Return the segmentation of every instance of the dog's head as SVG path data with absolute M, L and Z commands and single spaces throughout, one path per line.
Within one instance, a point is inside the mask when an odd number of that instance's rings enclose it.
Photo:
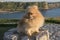
M 29 19 L 33 19 L 39 14 L 37 14 L 39 10 L 38 11 L 38 6 L 34 5 L 32 6 L 28 6 L 26 15 L 24 16 Z

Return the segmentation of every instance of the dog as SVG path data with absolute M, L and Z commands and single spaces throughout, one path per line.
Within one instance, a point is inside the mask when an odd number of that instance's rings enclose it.
M 30 36 L 35 32 L 37 32 L 38 33 L 40 28 L 43 26 L 44 22 L 44 17 L 38 9 L 38 6 L 34 5 L 31 6 L 30 5 L 27 9 L 27 12 L 26 13 L 23 17 L 18 23 L 17 29 L 19 30 L 17 30 L 19 33 L 22 32 Z

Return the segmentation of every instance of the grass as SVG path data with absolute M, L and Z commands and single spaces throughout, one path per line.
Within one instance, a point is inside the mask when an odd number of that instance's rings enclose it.
M 20 20 L 16 19 L 0 19 L 0 23 L 18 23 L 16 22 Z
M 45 23 L 55 23 L 60 24 L 60 17 L 56 18 L 47 18 L 45 19 Z M 0 19 L 0 24 L 7 23 L 16 23 L 20 20 L 18 19 Z
M 60 17 L 58 18 L 48 18 L 44 21 L 47 23 L 55 23 L 60 24 Z

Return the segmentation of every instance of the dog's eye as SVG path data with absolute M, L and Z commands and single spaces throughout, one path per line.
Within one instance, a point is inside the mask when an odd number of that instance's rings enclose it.
M 28 15 L 32 15 L 31 11 L 30 13 L 29 11 Z

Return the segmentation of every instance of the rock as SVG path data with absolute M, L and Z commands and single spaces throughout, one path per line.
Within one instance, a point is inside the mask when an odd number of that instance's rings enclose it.
M 58 35 L 55 34 L 59 32 L 58 31 L 60 31 L 60 24 L 54 24 L 50 23 L 52 24 L 45 24 L 42 28 L 49 30 L 50 39 L 53 40 L 59 40 L 59 37 L 55 37 Z M 60 33 L 59 33 L 59 34 L 60 34 Z
M 52 40 L 60 40 L 60 24 L 46 24 L 41 28 L 44 30 L 48 30 L 49 32 L 49 38 Z M 16 33 L 17 29 L 15 28 L 13 28 L 4 33 L 4 35 L 3 39 L 6 40 L 13 40 L 11 39 L 15 40 L 15 38 L 18 39 L 18 35 L 19 36 L 17 32 Z M 26 39 L 24 40 L 28 40 L 30 39 L 26 36 L 22 37 L 23 39 L 22 40 L 23 40 Z M 37 40 L 40 38 L 38 36 L 40 36 L 40 34 L 37 36 L 36 37 Z M 43 36 L 41 37 L 45 37 L 47 36 Z
M 39 35 L 36 36 L 36 40 L 49 40 L 49 34 L 48 30 L 43 30 L 45 31 L 41 31 L 39 34 Z
M 17 40 L 18 39 L 18 34 L 13 34 L 14 31 L 16 31 L 16 28 L 13 29 L 13 30 L 11 29 L 4 33 L 4 37 L 3 37 L 4 40 Z M 13 31 L 13 30 L 15 30 Z
M 31 38 L 31 39 L 27 36 L 26 35 L 24 36 L 18 36 L 20 35 L 16 32 L 17 30 L 18 29 L 15 28 L 11 29 L 4 33 L 4 40 L 20 40 L 21 37 L 21 40 L 35 40 L 35 39 L 38 40 L 44 40 L 44 38 L 47 40 L 49 39 L 49 37 L 48 34 L 49 36 L 48 31 L 45 30 L 41 31 L 39 31 L 41 32 L 37 34 L 36 37 Z
M 24 38 L 23 36 L 21 40 L 29 40 L 28 36 L 24 36 Z

